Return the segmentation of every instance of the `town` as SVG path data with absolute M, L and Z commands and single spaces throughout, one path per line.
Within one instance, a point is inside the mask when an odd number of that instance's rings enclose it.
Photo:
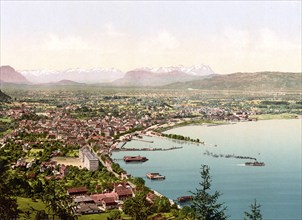
M 146 187 L 141 177 L 133 177 L 120 167 L 117 161 L 113 161 L 110 156 L 112 151 L 117 150 L 119 144 L 129 141 L 137 136 L 146 135 L 164 136 L 161 132 L 177 126 L 183 126 L 191 124 L 212 124 L 255 121 L 259 119 L 275 117 L 286 118 L 294 118 L 301 113 L 301 102 L 294 93 L 228 93 L 200 91 L 192 91 L 121 89 L 114 91 L 107 88 L 103 89 L 90 87 L 84 88 L 80 91 L 63 86 L 60 90 L 48 88 L 37 88 L 26 90 L 8 90 L 12 99 L 8 102 L 2 102 L 0 110 L 1 134 L 0 138 L 1 156 L 7 159 L 15 182 L 22 183 L 22 187 L 16 188 L 14 194 L 19 196 L 18 202 L 27 201 L 31 203 L 44 203 L 56 208 L 49 212 L 42 209 L 31 210 L 23 208 L 21 215 L 25 218 L 26 214 L 30 216 L 67 214 L 80 217 L 86 214 L 99 215 L 114 219 L 118 219 L 113 216 L 131 216 L 129 201 L 137 195 L 143 194 L 146 203 L 150 208 L 146 215 L 156 218 L 166 212 L 166 217 L 181 216 L 177 204 L 155 191 Z M 189 137 L 170 135 L 170 137 L 182 140 L 203 143 L 202 140 L 194 140 Z M 70 211 L 63 206 L 63 202 L 69 203 Z

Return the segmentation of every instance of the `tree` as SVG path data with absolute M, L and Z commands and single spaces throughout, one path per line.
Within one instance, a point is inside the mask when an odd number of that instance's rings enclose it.
M 49 182 L 45 184 L 43 199 L 42 197 L 43 202 L 47 204 L 47 208 L 50 212 L 50 210 L 54 213 L 53 216 L 54 219 L 54 215 L 58 215 L 59 218 L 63 220 L 72 220 L 77 219 L 73 210 L 74 206 L 71 199 L 68 195 L 66 195 L 64 187 L 60 187 L 58 184 L 56 187 L 56 181 L 57 180 L 53 179 L 53 183 Z
M 144 186 L 145 182 L 145 180 L 144 179 L 140 177 L 137 177 L 133 179 L 133 183 L 136 185 L 142 187 L 140 186 Z
M 9 176 L 8 169 L 9 169 L 8 165 L 8 161 L 2 157 L 0 157 L 0 219 L 15 219 L 18 215 L 18 205 L 16 199 L 12 197 L 13 193 L 12 188 L 13 185 L 9 183 Z
M 110 212 L 108 218 L 107 216 L 107 220 L 119 220 L 121 217 L 121 211 L 120 211 L 116 209 L 114 210 L 113 210 Z
M 255 198 L 254 203 L 252 203 L 250 207 L 251 207 L 251 213 L 247 212 L 244 212 L 245 215 L 244 220 L 262 220 L 262 216 L 260 208 L 261 206 L 259 203 L 258 205 L 256 200 Z
M 47 213 L 43 210 L 38 210 L 36 214 L 35 215 L 34 219 L 37 220 L 47 220 L 48 218 L 48 214 L 45 214 Z
M 147 202 L 145 194 L 141 193 L 137 193 L 135 197 L 130 198 L 125 201 L 123 205 L 123 209 L 124 213 L 129 215 L 130 216 L 135 220 L 143 220 L 147 219 L 148 214 L 148 202 Z
M 226 211 L 226 207 L 222 205 L 224 205 L 224 203 L 217 203 L 218 199 L 221 195 L 221 193 L 217 191 L 216 190 L 212 196 L 208 191 L 211 190 L 211 177 L 209 173 L 209 167 L 206 165 L 201 165 L 201 170 L 200 175 L 201 173 L 202 182 L 198 184 L 201 186 L 201 189 L 196 189 L 196 193 L 192 193 L 193 195 L 192 205 L 191 206 L 194 212 L 196 218 L 200 220 L 223 220 L 228 218 L 224 212 Z
M 196 220 L 195 216 L 194 211 L 191 207 L 187 206 L 184 206 L 182 209 L 178 210 L 174 210 L 175 214 L 174 215 L 176 218 L 176 220 Z
M 156 212 L 158 213 L 165 212 L 169 212 L 171 208 L 171 205 L 169 200 L 165 197 L 156 197 L 154 202 L 153 207 L 154 207 Z

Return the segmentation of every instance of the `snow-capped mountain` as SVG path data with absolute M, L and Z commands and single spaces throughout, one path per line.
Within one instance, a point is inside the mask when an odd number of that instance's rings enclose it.
M 115 68 L 93 68 L 89 69 L 77 68 L 72 68 L 61 71 L 51 70 L 24 70 L 18 71 L 30 81 L 36 84 L 45 83 L 50 83 L 57 82 L 63 80 L 69 80 L 80 83 L 107 83 L 115 81 L 124 77 L 127 74 Z M 160 77 L 165 78 L 168 73 L 172 73 L 182 77 L 174 77 L 181 81 L 187 81 L 194 77 L 203 77 L 215 74 L 209 66 L 205 65 L 196 65 L 187 67 L 182 65 L 178 66 L 162 67 L 155 68 L 151 68 L 147 67 L 138 68 L 129 72 L 141 73 L 141 77 L 139 74 L 134 75 L 137 77 L 140 76 L 140 78 L 147 72 L 155 74 L 152 78 L 160 79 Z M 183 74 L 187 74 L 186 78 Z M 134 79 L 134 81 L 138 78 Z
M 62 70 L 64 71 L 48 70 L 22 70 L 19 72 L 29 80 L 34 83 L 46 83 L 55 82 L 63 80 L 69 80 L 82 83 L 97 83 L 110 82 L 123 77 L 125 74 L 121 71 L 117 69 L 111 68 L 108 69 L 102 68 L 82 69 L 80 68 L 71 68 L 73 69 Z
M 215 74 L 213 70 L 207 65 L 202 65 L 202 64 L 200 65 L 195 65 L 186 67 L 186 66 L 181 65 L 177 66 L 163 67 L 154 68 L 144 67 L 135 69 L 134 71 L 146 71 L 154 73 L 165 73 L 174 72 L 176 71 L 185 73 L 189 75 L 198 76 L 204 76 L 208 75 Z

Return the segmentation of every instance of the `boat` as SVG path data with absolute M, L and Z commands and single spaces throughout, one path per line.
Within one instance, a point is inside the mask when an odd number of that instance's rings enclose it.
M 265 166 L 265 163 L 263 162 L 253 161 L 255 162 L 247 162 L 246 161 L 245 166 Z
M 148 178 L 152 180 L 164 180 L 165 178 L 166 177 L 158 173 L 148 173 L 146 174 L 147 178 Z
M 146 157 L 138 156 L 124 156 L 123 160 L 126 162 L 146 162 L 148 159 Z
M 194 198 L 191 196 L 180 196 L 182 197 L 178 197 L 177 200 L 178 202 L 183 203 L 189 201 L 190 201 Z

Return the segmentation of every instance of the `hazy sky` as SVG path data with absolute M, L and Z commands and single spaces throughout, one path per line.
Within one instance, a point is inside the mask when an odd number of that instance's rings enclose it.
M 16 70 L 35 69 L 50 69 L 59 70 L 78 67 L 85 68 L 102 67 L 106 68 L 113 67 L 126 71 L 138 67 L 147 66 L 152 67 L 178 65 L 208 64 L 216 73 L 230 73 L 240 71 L 253 71 L 272 70 L 301 72 L 301 1 L 229 1 L 215 2 L 199 1 L 193 2 L 176 1 L 156 2 L 152 1 L 140 2 L 61 1 L 51 1 L 47 2 L 37 1 L 1 1 L 1 65 L 12 65 Z

